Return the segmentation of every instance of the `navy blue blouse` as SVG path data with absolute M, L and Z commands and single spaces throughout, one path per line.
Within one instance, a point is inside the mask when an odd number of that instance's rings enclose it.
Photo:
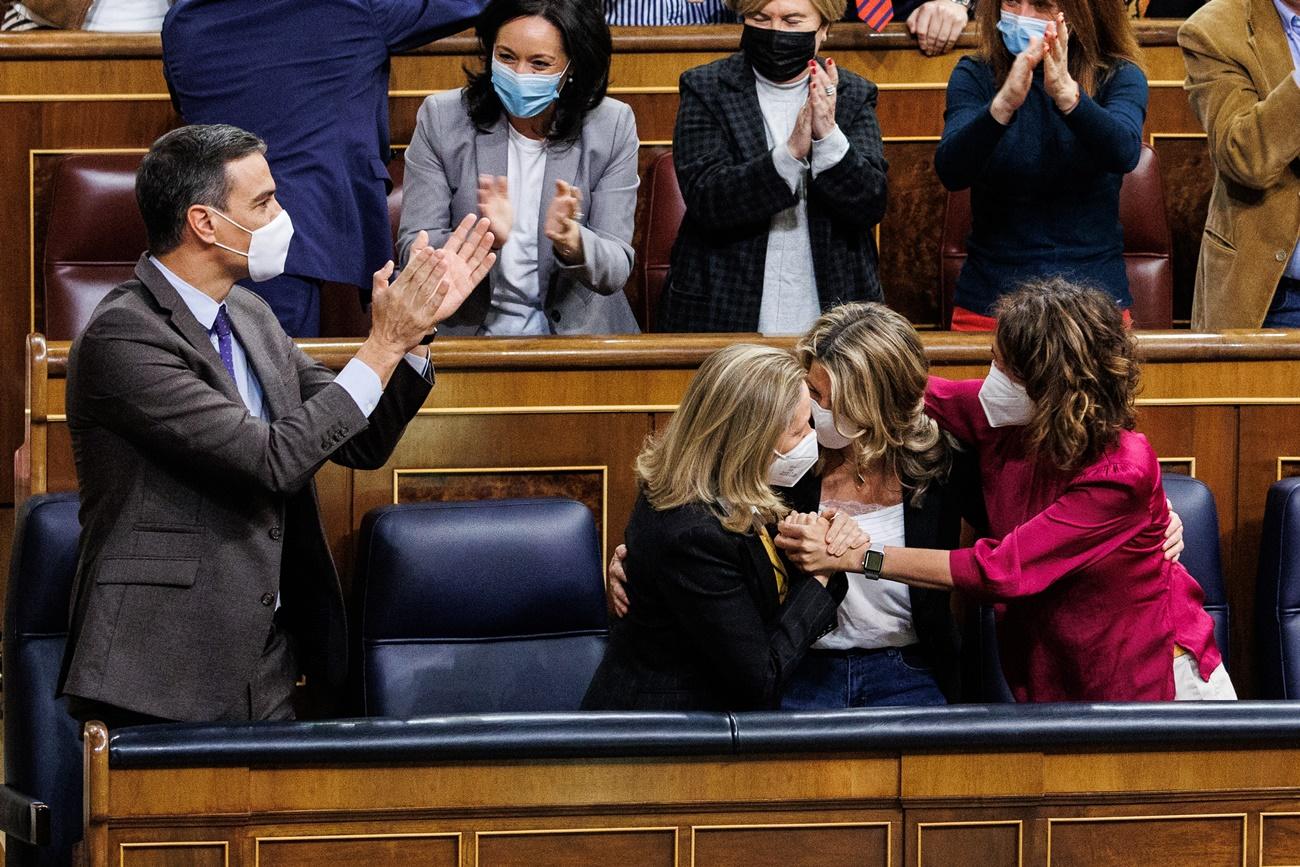
M 998 88 L 989 65 L 967 56 L 956 65 L 948 83 L 944 133 L 935 155 L 935 167 L 943 184 L 952 191 L 971 187 L 972 226 L 966 262 L 957 283 L 955 305 L 988 316 L 997 298 L 1029 279 L 1061 275 L 1107 290 L 1123 308 L 1132 305 L 1123 259 L 1123 233 L 1118 217 L 1121 177 L 1137 165 L 1148 98 L 1147 81 L 1137 65 L 1121 61 L 1104 79 L 1093 97 L 1084 92 L 1072 113 L 1062 114 L 1045 91 L 1040 66 L 1025 102 L 1004 128 L 988 111 Z

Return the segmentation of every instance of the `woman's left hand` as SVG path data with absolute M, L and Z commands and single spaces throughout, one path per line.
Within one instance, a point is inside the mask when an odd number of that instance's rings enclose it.
M 1048 23 L 1044 39 L 1042 63 L 1044 71 L 1044 88 L 1062 113 L 1069 113 L 1078 103 L 1081 92 L 1079 86 L 1071 76 L 1068 67 L 1068 52 L 1069 30 L 1063 13 L 1058 13 L 1056 20 Z
M 1167 499 L 1169 511 L 1169 522 L 1165 532 L 1164 542 L 1162 548 L 1165 559 L 1171 562 L 1177 562 L 1185 546 L 1183 535 L 1183 524 L 1180 517 L 1173 509 L 1172 502 Z
M 853 570 L 846 562 L 855 555 L 847 553 L 838 557 L 831 554 L 827 544 L 828 535 L 832 532 L 833 522 L 815 513 L 791 513 L 778 524 L 778 535 L 775 540 L 776 546 L 784 551 L 791 562 L 808 574 L 829 575 L 839 571 Z M 851 539 L 857 544 L 848 548 L 849 552 L 868 544 L 871 539 L 859 531 L 864 540 L 855 536 Z
M 833 61 L 828 59 L 824 69 L 815 60 L 811 62 L 811 73 L 809 77 L 809 91 L 808 104 L 811 110 L 812 136 L 813 140 L 823 140 L 833 132 L 836 127 L 835 111 L 836 107 L 836 91 L 839 79 L 838 71 Z
M 556 180 L 556 193 L 548 208 L 543 229 L 545 235 L 553 244 L 556 256 L 567 265 L 577 265 L 585 259 L 580 228 L 582 195 L 580 190 L 562 180 Z

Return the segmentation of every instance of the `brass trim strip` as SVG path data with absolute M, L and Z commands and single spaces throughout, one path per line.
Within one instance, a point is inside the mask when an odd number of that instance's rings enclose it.
M 893 853 L 893 822 L 888 820 L 869 822 L 825 822 L 754 824 L 716 825 L 691 825 L 690 860 L 691 867 L 696 867 L 696 837 L 698 831 L 759 830 L 858 827 L 867 828 L 884 827 L 886 831 L 886 864 L 890 865 L 894 864 Z
M 1261 812 L 1258 814 L 1259 820 L 1259 828 L 1258 867 L 1300 867 L 1300 864 L 1292 864 L 1288 865 L 1276 864 L 1264 864 L 1264 826 L 1267 819 L 1271 817 L 1285 817 L 1289 818 L 1300 817 L 1300 812 Z
M 632 414 L 643 413 L 676 412 L 678 404 L 658 404 L 654 405 L 588 405 L 494 406 L 472 407 L 425 407 L 417 411 L 418 416 L 463 415 L 564 414 L 568 413 L 581 414 L 626 413 Z
M 922 831 L 927 828 L 966 827 L 992 827 L 1015 826 L 1017 830 L 1017 867 L 1023 867 L 1024 861 L 1023 845 L 1024 841 L 1024 820 L 1016 819 L 1007 820 L 983 820 L 961 821 L 927 822 L 917 822 L 917 828 L 916 863 L 917 867 L 922 867 Z
M 473 862 L 474 867 L 480 867 L 480 839 L 486 837 L 531 836 L 574 834 L 598 834 L 664 832 L 671 832 L 673 836 L 673 866 L 680 867 L 680 841 L 679 828 L 675 826 L 655 826 L 651 827 L 619 827 L 593 828 L 529 829 L 494 831 L 475 831 Z
M 125 867 L 125 850 L 130 849 L 185 848 L 207 848 L 220 846 L 223 851 L 223 863 L 228 867 L 230 863 L 229 841 L 221 840 L 211 840 L 209 841 L 163 841 L 141 842 L 124 842 L 118 844 L 119 852 L 119 867 Z
M 1052 829 L 1054 824 L 1069 824 L 1142 821 L 1185 821 L 1211 819 L 1240 819 L 1241 826 L 1242 867 L 1247 867 L 1248 849 L 1248 813 L 1225 813 L 1223 814 L 1188 814 L 1076 817 L 1047 817 L 1047 840 L 1046 867 L 1052 867 Z
M 1283 467 L 1284 463 L 1291 462 L 1300 463 L 1300 456 L 1284 455 L 1278 457 L 1276 463 L 1276 476 L 1275 481 L 1280 481 L 1289 476 L 1283 476 Z
M 1157 458 L 1158 464 L 1163 468 L 1165 464 L 1185 463 L 1189 464 L 1190 473 L 1190 477 L 1197 478 L 1197 458 L 1194 456 L 1170 456 L 1168 457 L 1161 457 Z

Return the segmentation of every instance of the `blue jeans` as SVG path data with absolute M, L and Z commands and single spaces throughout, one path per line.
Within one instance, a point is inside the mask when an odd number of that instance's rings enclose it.
M 781 705 L 783 710 L 812 710 L 878 706 L 923 705 L 941 705 L 947 703 L 919 644 L 903 648 L 836 651 L 810 650 L 786 686 Z
M 1283 278 L 1278 287 L 1262 325 L 1267 328 L 1300 328 L 1300 280 L 1294 280 Z

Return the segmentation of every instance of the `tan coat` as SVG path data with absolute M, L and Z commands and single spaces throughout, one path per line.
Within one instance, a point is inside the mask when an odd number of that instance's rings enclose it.
M 1272 0 L 1211 0 L 1183 24 L 1178 33 L 1188 72 L 1185 85 L 1192 107 L 1206 131 L 1216 176 L 1200 252 L 1193 305 L 1193 328 L 1205 330 L 1260 327 L 1300 234 L 1300 88 L 1292 74 L 1294 67 L 1280 17 Z
M 22 0 L 24 6 L 40 18 L 61 29 L 80 29 L 87 15 L 92 0 Z

